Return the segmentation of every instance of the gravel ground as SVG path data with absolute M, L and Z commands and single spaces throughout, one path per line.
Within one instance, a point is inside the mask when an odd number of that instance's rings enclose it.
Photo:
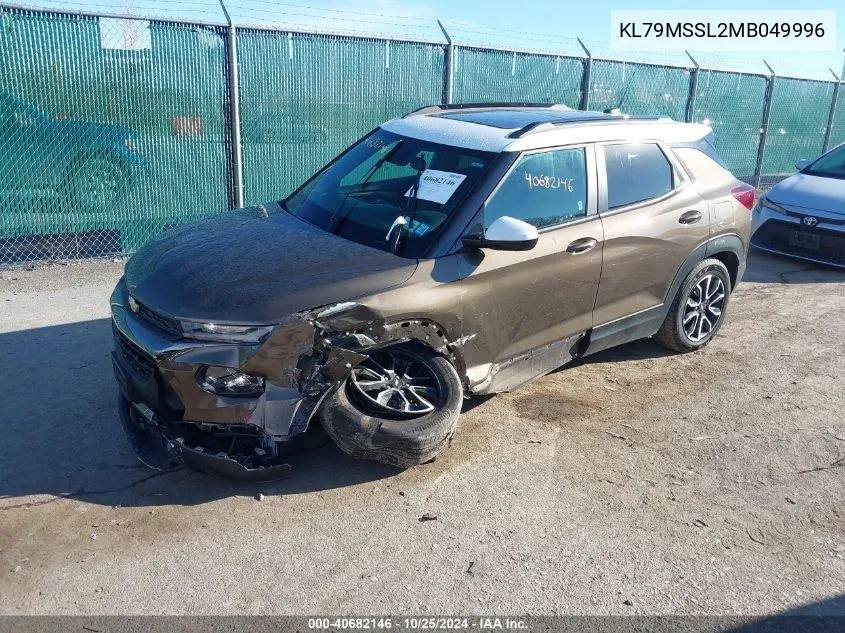
M 0 271 L 0 429 L 0 614 L 276 614 L 301 613 L 767 614 L 811 604 L 845 613 L 845 391 L 845 273 L 754 253 L 718 340 L 700 353 L 678 356 L 646 341 L 611 350 L 504 395 L 467 402 L 453 445 L 434 463 L 403 472 L 349 459 L 315 432 L 315 448 L 293 456 L 294 475 L 279 484 L 245 487 L 186 471 L 156 475 L 137 464 L 116 421 L 115 390 L 108 355 L 111 343 L 107 301 L 123 262 L 100 262 Z M 420 522 L 426 512 L 438 519 Z

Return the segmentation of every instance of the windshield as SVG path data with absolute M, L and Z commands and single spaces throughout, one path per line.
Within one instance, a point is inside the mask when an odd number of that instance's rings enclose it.
M 800 172 L 809 175 L 832 178 L 845 179 L 845 143 L 820 158 Z
M 405 137 L 380 129 L 361 141 L 318 174 L 286 201 L 288 210 L 298 217 L 338 236 L 382 250 L 396 249 L 396 254 L 412 258 L 422 257 L 478 182 L 491 160 L 493 154 Z M 395 221 L 400 217 L 404 217 L 404 223 Z M 392 226 L 391 239 L 387 236 Z

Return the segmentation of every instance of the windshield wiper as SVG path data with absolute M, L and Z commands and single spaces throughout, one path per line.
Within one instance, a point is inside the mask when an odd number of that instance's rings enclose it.
M 398 254 L 400 246 L 403 226 L 408 226 L 408 233 L 414 229 L 414 224 L 418 203 L 418 197 L 421 178 L 427 167 L 425 158 L 418 156 L 411 160 L 411 166 L 417 170 L 416 178 L 408 199 L 408 206 L 409 216 L 406 223 L 404 216 L 397 217 L 387 234 L 387 238 L 389 241 L 391 233 L 397 225 L 396 237 L 390 248 L 391 253 Z
M 338 235 L 347 217 L 343 213 L 347 201 L 351 194 L 351 189 L 346 193 L 337 210 L 331 215 L 326 231 Z M 403 144 L 404 140 L 400 140 L 372 166 L 365 177 L 356 187 L 361 187 L 367 184 L 370 179 L 383 164 L 391 157 L 392 157 L 399 148 Z

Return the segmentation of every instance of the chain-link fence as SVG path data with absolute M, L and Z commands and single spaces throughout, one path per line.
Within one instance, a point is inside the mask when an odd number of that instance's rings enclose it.
M 516 101 L 559 102 L 596 111 L 615 107 L 632 114 L 654 114 L 712 125 L 718 149 L 736 175 L 757 184 L 772 182 L 791 172 L 797 158 L 810 158 L 845 140 L 845 90 L 830 82 L 615 60 L 455 45 L 268 30 L 0 7 L 0 266 L 38 260 L 126 255 L 169 227 L 225 211 L 235 205 L 280 199 L 354 140 L 384 121 L 426 104 L 439 103 L 451 95 L 453 102 Z M 239 75 L 236 89 L 232 70 L 235 63 Z

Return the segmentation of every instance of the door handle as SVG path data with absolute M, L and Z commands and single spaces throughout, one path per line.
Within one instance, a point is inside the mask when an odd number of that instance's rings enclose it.
M 678 221 L 682 224 L 693 224 L 701 220 L 702 216 L 701 212 L 697 210 L 693 210 L 685 212 L 681 215 Z
M 578 239 L 570 243 L 566 249 L 566 252 L 576 255 L 589 251 L 597 245 L 598 241 L 593 238 L 587 237 Z

